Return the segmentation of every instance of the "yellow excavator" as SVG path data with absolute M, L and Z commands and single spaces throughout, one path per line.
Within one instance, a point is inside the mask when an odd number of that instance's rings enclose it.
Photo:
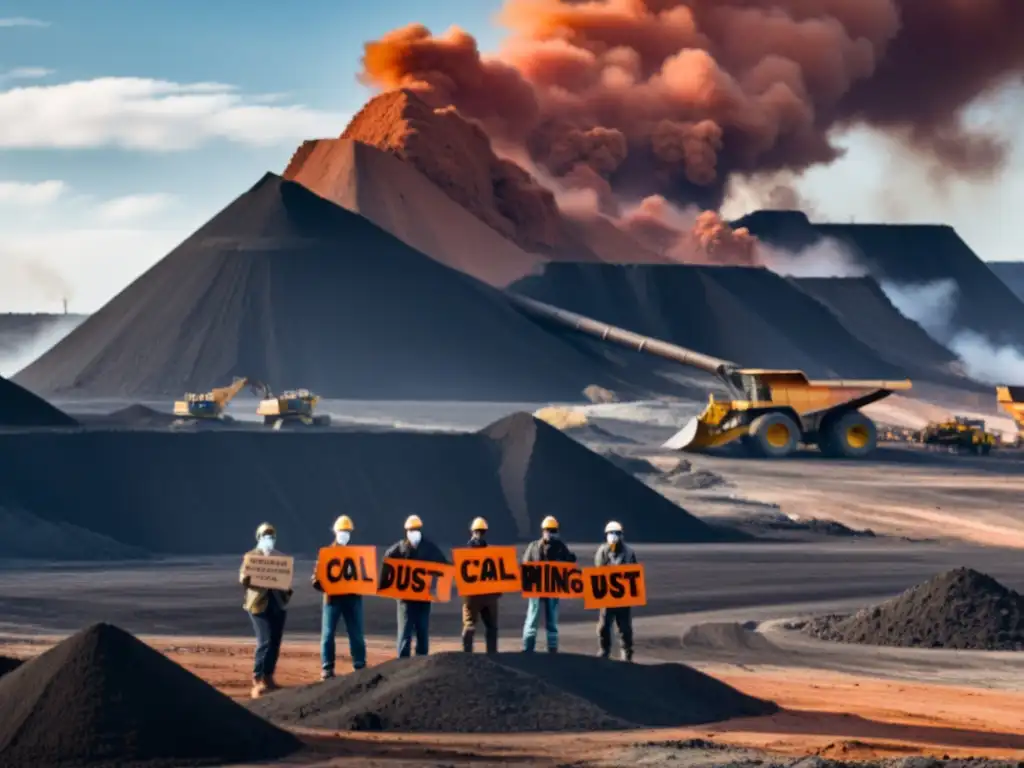
M 272 394 L 265 385 L 257 409 L 257 414 L 264 417 L 264 424 L 278 430 L 287 424 L 301 424 L 307 426 L 326 426 L 331 424 L 330 415 L 315 415 L 315 410 L 320 398 L 307 389 L 289 390 L 277 395 Z
M 1015 447 L 1024 447 L 1024 386 L 996 386 L 997 403 L 1014 419 L 1017 426 L 1018 433 L 1015 443 Z
M 918 442 L 933 447 L 945 448 L 952 452 L 961 453 L 972 453 L 980 455 L 988 455 L 997 444 L 998 440 L 995 434 L 987 431 L 984 420 L 961 417 L 954 417 L 946 421 L 930 423 L 919 433 Z
M 174 415 L 181 417 L 176 423 L 181 424 L 193 421 L 230 421 L 230 417 L 225 414 L 225 410 L 228 404 L 249 382 L 248 378 L 236 377 L 231 385 L 217 388 L 205 393 L 186 393 L 182 399 L 175 402 L 173 410 Z
M 826 455 L 839 458 L 858 458 L 870 454 L 877 445 L 877 431 L 874 423 L 858 409 L 913 386 L 910 380 L 812 380 L 803 371 L 794 370 L 746 369 L 734 363 L 600 322 L 517 294 L 506 293 L 511 303 L 523 313 L 543 323 L 549 323 L 638 351 L 668 359 L 712 374 L 720 379 L 730 396 L 730 400 L 717 400 L 711 394 L 707 407 L 663 445 L 667 449 L 697 452 L 739 441 L 753 454 L 769 458 L 781 458 L 797 450 L 800 444 L 817 446 Z

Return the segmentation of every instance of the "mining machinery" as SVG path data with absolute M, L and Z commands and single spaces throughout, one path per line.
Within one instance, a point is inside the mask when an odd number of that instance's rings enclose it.
M 987 431 L 984 420 L 964 417 L 954 417 L 946 421 L 930 423 L 919 433 L 918 442 L 928 446 L 945 448 L 952 452 L 988 455 L 998 442 L 996 435 Z
M 225 410 L 228 404 L 249 382 L 247 378 L 241 377 L 235 377 L 231 385 L 223 387 L 215 388 L 205 393 L 186 393 L 183 398 L 174 403 L 173 413 L 180 418 L 174 423 L 181 424 L 208 421 L 231 421 L 230 417 L 225 414 Z
M 996 386 L 997 402 L 1013 418 L 1018 430 L 1015 442 L 1015 447 L 1024 447 L 1024 386 Z
M 306 426 L 328 426 L 331 422 L 330 415 L 315 415 L 315 409 L 320 398 L 307 389 L 289 390 L 276 395 L 272 394 L 268 388 L 264 386 L 261 398 L 257 408 L 257 414 L 263 416 L 265 424 L 277 430 L 288 424 L 300 424 Z
M 512 304 L 525 314 L 540 322 L 554 325 L 698 369 L 717 376 L 729 394 L 729 400 L 717 400 L 712 393 L 705 409 L 664 444 L 667 449 L 695 452 L 739 442 L 751 453 L 768 458 L 780 458 L 795 452 L 800 445 L 816 446 L 826 455 L 838 458 L 861 458 L 872 452 L 877 444 L 876 426 L 858 409 L 882 399 L 899 390 L 909 390 L 913 384 L 908 380 L 811 380 L 803 371 L 742 368 L 738 364 L 623 329 L 516 294 L 506 293 Z

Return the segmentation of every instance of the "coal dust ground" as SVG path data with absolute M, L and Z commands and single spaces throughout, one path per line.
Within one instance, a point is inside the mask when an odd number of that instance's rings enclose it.
M 811 635 L 825 640 L 886 646 L 1013 651 L 1024 651 L 1024 596 L 986 575 L 972 569 L 960 568 L 939 575 L 882 604 L 865 608 L 851 616 L 822 616 L 809 622 L 804 629 Z
M 323 683 L 275 693 L 251 705 L 251 710 L 277 723 L 333 729 L 421 732 L 501 732 L 622 730 L 639 727 L 676 727 L 721 721 L 736 717 L 771 714 L 777 710 L 774 704 L 749 697 L 714 679 L 681 664 L 640 665 L 573 654 L 500 654 L 493 656 L 447 653 L 408 660 L 395 660 Z

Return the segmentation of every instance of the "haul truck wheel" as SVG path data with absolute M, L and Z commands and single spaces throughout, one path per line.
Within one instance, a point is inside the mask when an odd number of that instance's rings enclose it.
M 784 413 L 778 412 L 771 412 L 758 417 L 752 423 L 749 434 L 750 439 L 750 446 L 757 454 L 769 458 L 780 458 L 790 454 L 796 449 L 799 440 L 800 430 L 792 419 Z
M 871 453 L 877 445 L 877 431 L 873 422 L 858 411 L 850 411 L 828 424 L 823 439 L 819 441 L 819 446 L 826 455 L 844 458 L 861 458 Z

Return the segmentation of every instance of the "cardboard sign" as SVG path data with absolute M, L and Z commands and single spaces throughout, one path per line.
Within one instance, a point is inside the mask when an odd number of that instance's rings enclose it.
M 250 586 L 256 588 L 282 590 L 286 591 L 292 587 L 293 577 L 294 558 L 289 556 L 277 555 L 266 556 L 258 554 L 249 553 L 244 556 L 243 567 L 243 575 L 249 577 Z
M 387 558 L 383 562 L 377 591 L 377 595 L 409 601 L 428 602 L 450 602 L 455 569 L 451 565 L 422 561 Z
M 377 590 L 376 576 L 377 572 L 376 549 L 371 546 L 331 546 L 320 549 L 316 569 L 316 577 L 325 594 L 330 595 L 344 595 L 348 594 L 375 595 Z
M 644 566 L 640 564 L 623 565 L 585 568 L 583 572 L 584 598 L 584 609 L 639 607 L 646 604 L 646 592 Z
M 520 572 L 516 547 L 489 547 L 472 547 L 452 549 L 455 572 L 455 582 L 460 596 L 466 596 L 521 592 Z
M 521 565 L 522 596 L 528 598 L 547 598 L 578 599 L 583 597 L 583 584 L 581 572 L 576 564 L 561 562 L 528 562 Z

